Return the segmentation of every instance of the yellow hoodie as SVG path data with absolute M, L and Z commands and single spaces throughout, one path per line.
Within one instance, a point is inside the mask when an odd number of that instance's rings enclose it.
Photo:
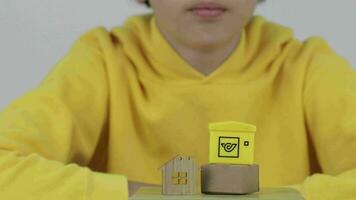
M 152 14 L 129 17 L 124 25 L 108 31 L 102 27 L 96 27 L 78 38 L 68 53 L 38 86 L 10 104 L 0 115 L 0 199 L 10 199 L 107 200 L 124 200 L 128 199 L 127 180 L 161 184 L 159 166 L 177 154 L 196 156 L 198 166 L 208 162 L 208 122 L 237 121 L 254 124 L 258 127 L 255 139 L 255 160 L 260 166 L 260 186 L 290 186 L 298 188 L 308 200 L 343 199 L 356 199 L 356 76 L 349 63 L 335 53 L 324 40 L 315 37 L 302 42 L 295 39 L 290 29 L 267 21 L 261 16 L 254 17 L 242 33 L 240 44 L 227 60 L 215 71 L 207 76 L 197 71 L 178 55 L 160 33 Z

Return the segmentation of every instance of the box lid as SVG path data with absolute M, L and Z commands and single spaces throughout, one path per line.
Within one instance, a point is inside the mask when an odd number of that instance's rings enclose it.
M 250 124 L 234 121 L 225 121 L 227 122 L 223 122 L 209 123 L 209 130 L 212 131 L 231 131 L 252 132 L 256 132 L 256 126 Z

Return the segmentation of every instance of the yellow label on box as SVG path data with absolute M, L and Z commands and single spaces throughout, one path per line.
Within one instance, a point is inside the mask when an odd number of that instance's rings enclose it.
M 217 123 L 213 123 L 209 124 L 209 133 L 210 137 L 209 152 L 209 163 L 217 163 L 240 164 L 253 164 L 254 160 L 254 136 L 256 131 L 256 127 L 252 125 L 239 122 L 221 122 Z

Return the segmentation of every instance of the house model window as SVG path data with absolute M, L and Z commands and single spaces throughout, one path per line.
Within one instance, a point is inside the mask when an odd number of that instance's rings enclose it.
M 184 185 L 188 184 L 187 173 L 188 172 L 173 172 L 172 175 L 172 183 L 175 185 Z

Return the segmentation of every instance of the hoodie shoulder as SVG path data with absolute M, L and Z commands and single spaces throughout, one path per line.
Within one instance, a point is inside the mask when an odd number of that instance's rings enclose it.
M 279 49 L 280 53 L 284 52 L 288 58 L 295 60 L 302 58 L 307 59 L 319 54 L 335 54 L 334 50 L 333 50 L 329 44 L 323 37 L 317 36 L 311 36 L 304 39 L 299 39 L 295 37 L 293 29 L 289 27 L 273 22 L 269 21 L 265 18 L 261 16 L 254 16 L 250 23 L 246 26 L 246 30 L 250 43 L 257 48 L 261 50 Z
M 290 28 L 274 22 L 272 22 L 261 16 L 257 15 L 252 18 L 250 22 L 246 27 L 245 29 L 249 40 L 258 40 L 255 42 L 259 42 L 262 45 L 272 44 L 274 45 L 278 44 L 282 44 L 293 39 L 294 39 L 294 33 L 292 29 Z

